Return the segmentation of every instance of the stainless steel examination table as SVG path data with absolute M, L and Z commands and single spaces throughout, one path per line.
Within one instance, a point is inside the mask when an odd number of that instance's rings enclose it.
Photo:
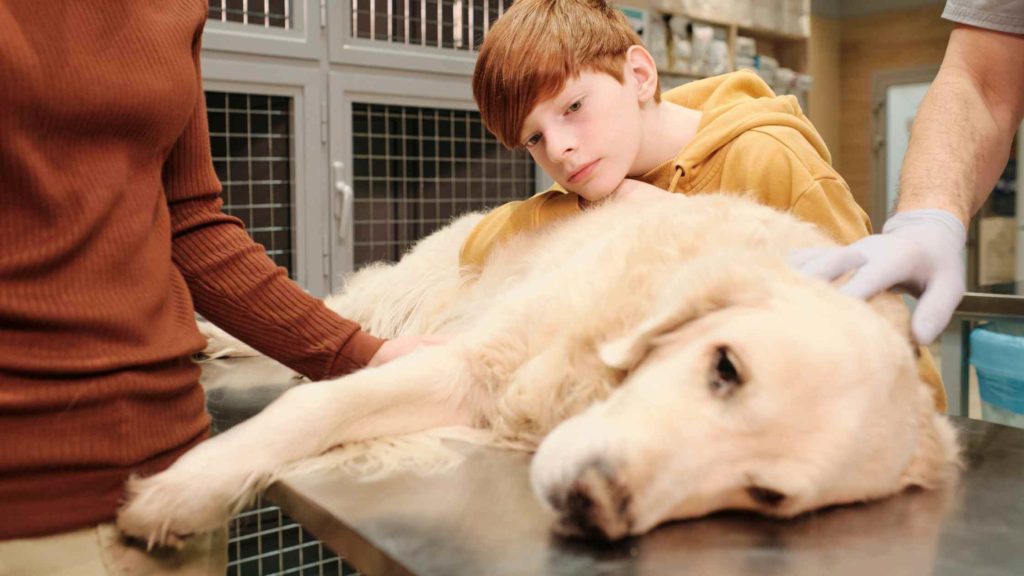
M 559 539 L 551 534 L 549 520 L 528 488 L 529 455 L 490 449 L 473 449 L 460 467 L 445 477 L 398 476 L 376 483 L 361 483 L 338 473 L 325 472 L 286 477 L 271 487 L 267 497 L 365 575 L 412 574 L 425 576 L 567 574 L 802 576 L 1024 575 L 1024 430 L 952 416 L 961 433 L 967 465 L 959 484 L 939 491 L 914 491 L 870 504 L 832 508 L 789 521 L 772 520 L 744 514 L 723 514 L 699 520 L 667 524 L 644 536 L 613 544 L 598 544 Z M 276 374 L 258 363 L 231 360 L 233 379 L 244 374 L 256 381 L 272 382 L 289 373 Z M 236 400 L 251 396 L 251 390 L 236 389 L 226 396 L 216 389 L 210 409 L 229 419 Z M 203 378 L 217 380 L 216 369 Z
M 550 534 L 549 522 L 530 490 L 527 477 L 529 455 L 487 449 L 474 451 L 460 468 L 448 476 L 429 478 L 403 476 L 375 483 L 360 483 L 332 473 L 286 478 L 273 486 L 267 497 L 365 574 L 472 575 L 581 574 L 678 575 L 904 575 L 1024 575 L 1024 430 L 955 417 L 964 442 L 968 466 L 958 486 L 938 491 L 915 491 L 870 504 L 834 508 L 789 521 L 771 520 L 749 515 L 731 514 L 665 525 L 640 538 L 608 545 L 563 540 Z

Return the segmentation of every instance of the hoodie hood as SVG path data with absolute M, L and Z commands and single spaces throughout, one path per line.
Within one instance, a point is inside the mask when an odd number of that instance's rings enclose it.
M 675 166 L 685 174 L 691 173 L 693 169 L 744 132 L 761 127 L 775 126 L 792 128 L 799 131 L 813 147 L 825 162 L 831 164 L 831 158 L 824 141 L 801 110 L 797 100 L 794 96 L 776 96 L 768 85 L 752 71 L 743 70 L 688 83 L 661 94 L 663 100 L 701 111 L 702 117 L 695 137 L 677 156 Z

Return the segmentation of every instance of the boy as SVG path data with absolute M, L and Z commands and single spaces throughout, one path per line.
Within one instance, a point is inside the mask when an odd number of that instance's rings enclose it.
M 480 266 L 495 247 L 510 236 L 579 212 L 589 204 L 614 196 L 633 198 L 666 191 L 687 194 L 737 192 L 817 225 L 843 245 L 870 234 L 870 222 L 831 163 L 827 147 L 792 96 L 777 97 L 753 72 L 742 71 L 693 82 L 661 95 L 656 65 L 619 10 L 600 0 L 519 0 L 492 27 L 481 48 L 473 78 L 473 92 L 485 125 L 507 148 L 524 147 L 557 185 L 527 200 L 509 203 L 494 210 L 470 233 L 459 255 L 463 266 Z M 945 393 L 928 351 L 922 347 L 918 372 L 935 389 L 937 408 L 945 410 Z

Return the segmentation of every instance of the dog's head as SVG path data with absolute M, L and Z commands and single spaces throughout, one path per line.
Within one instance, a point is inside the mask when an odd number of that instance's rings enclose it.
M 600 351 L 604 363 L 627 372 L 624 384 L 608 400 L 559 425 L 542 443 L 532 464 L 531 477 L 536 493 L 559 514 L 561 532 L 614 539 L 647 531 L 663 521 L 695 517 L 725 509 L 746 509 L 786 518 L 822 506 L 863 501 L 893 494 L 910 485 L 935 486 L 948 478 L 958 458 L 954 429 L 934 411 L 931 390 L 919 380 L 906 328 L 906 311 L 896 296 L 882 295 L 867 303 L 845 297 L 828 285 L 793 273 L 780 262 L 744 259 L 745 265 L 708 258 L 687 265 L 668 283 L 648 318 L 627 335 L 606 344 Z

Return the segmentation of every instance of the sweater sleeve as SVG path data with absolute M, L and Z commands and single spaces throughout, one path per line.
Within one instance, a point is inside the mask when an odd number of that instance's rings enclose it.
M 173 262 L 186 280 L 196 308 L 202 315 L 260 351 L 314 380 L 337 376 L 364 367 L 384 342 L 364 332 L 357 323 L 341 318 L 328 309 L 322 301 L 307 294 L 287 276 L 286 271 L 267 257 L 263 247 L 251 240 L 239 219 L 228 216 L 221 211 L 220 184 L 212 166 L 205 102 L 199 62 L 200 44 L 198 31 L 192 52 L 196 68 L 197 95 L 193 115 L 164 163 L 162 179 L 171 217 Z

